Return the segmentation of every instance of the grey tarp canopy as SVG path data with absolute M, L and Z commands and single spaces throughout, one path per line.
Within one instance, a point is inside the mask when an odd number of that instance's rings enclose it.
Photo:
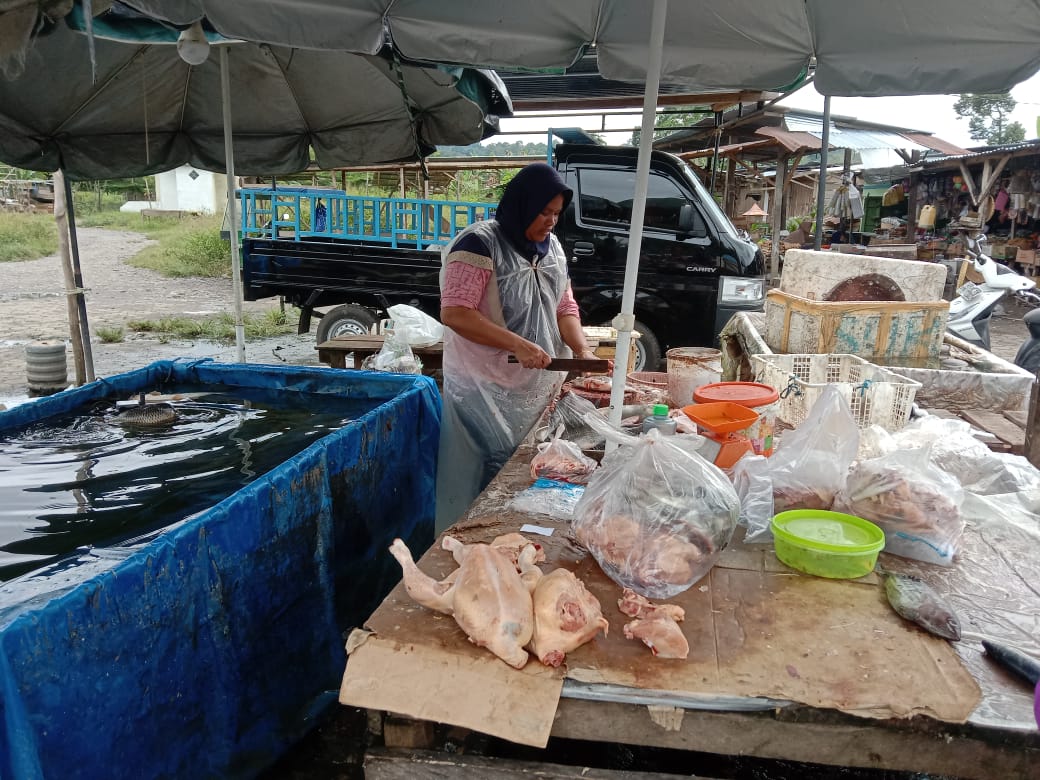
M 879 0 L 857 3 L 832 0 L 674 0 L 668 6 L 662 54 L 661 80 L 706 90 L 739 88 L 768 90 L 796 82 L 815 59 L 815 83 L 822 94 L 867 96 L 1001 91 L 1032 75 L 1040 66 L 1040 3 L 1036 0 Z M 184 24 L 204 16 L 223 35 L 306 47 L 378 52 L 388 33 L 395 47 L 409 58 L 486 67 L 560 68 L 575 62 L 585 48 L 595 43 L 601 74 L 609 79 L 645 81 L 650 46 L 651 6 L 644 0 L 314 0 L 303 4 L 293 0 L 129 0 L 128 4 L 161 18 Z
M 239 42 L 228 45 L 235 168 L 239 174 L 283 174 L 304 171 L 312 161 L 321 169 L 412 159 L 443 144 L 470 144 L 497 131 L 497 116 L 511 113 L 508 97 L 496 74 L 465 68 L 436 68 L 396 62 L 384 49 L 374 55 L 325 50 L 299 50 L 273 45 Z M 116 41 L 94 36 L 95 67 L 92 75 L 89 38 L 59 22 L 29 45 L 20 77 L 0 80 L 0 161 L 30 170 L 53 171 L 61 167 L 71 179 L 105 179 L 158 173 L 187 163 L 210 171 L 225 171 L 220 58 L 213 54 L 201 65 L 193 67 L 181 60 L 174 45 L 176 29 L 165 44 Z

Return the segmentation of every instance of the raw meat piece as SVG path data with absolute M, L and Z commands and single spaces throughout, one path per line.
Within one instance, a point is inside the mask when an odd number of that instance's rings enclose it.
M 685 612 L 679 605 L 655 604 L 627 587 L 618 601 L 619 610 L 628 616 L 637 618 L 624 626 L 624 634 L 627 639 L 639 639 L 650 648 L 655 656 L 666 659 L 686 659 L 690 647 L 677 622 L 684 620 Z
M 666 659 L 686 659 L 689 651 L 689 645 L 679 626 L 674 619 L 663 615 L 644 619 L 635 619 L 624 626 L 624 636 L 629 639 L 638 639 L 648 646 L 656 657 Z
M 432 609 L 451 615 L 473 643 L 486 648 L 517 669 L 523 667 L 528 659 L 524 646 L 530 641 L 535 626 L 531 593 L 542 573 L 533 562 L 539 550 L 533 545 L 527 545 L 521 552 L 515 565 L 508 552 L 483 544 L 466 545 L 459 569 L 439 583 L 418 569 L 407 546 L 396 538 L 389 549 L 402 566 L 406 591 L 417 602 Z
M 656 604 L 628 588 L 624 588 L 622 596 L 618 601 L 618 606 L 621 612 L 631 617 L 642 619 L 664 616 L 677 621 L 683 621 L 685 613 L 683 608 L 677 605 L 667 604 Z
M 564 661 L 566 654 L 592 639 L 601 630 L 606 634 L 609 627 L 608 621 L 602 616 L 601 607 L 596 597 L 589 593 L 582 582 L 569 570 L 559 568 L 541 577 L 533 592 L 533 600 L 535 621 L 533 634 L 529 648 L 544 665 L 558 667 Z

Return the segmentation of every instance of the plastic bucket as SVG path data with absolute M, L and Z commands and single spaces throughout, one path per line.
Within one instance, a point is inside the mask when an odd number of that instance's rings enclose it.
M 698 403 L 732 402 L 753 410 L 759 415 L 758 419 L 740 434 L 749 438 L 755 454 L 769 456 L 773 452 L 776 420 L 779 407 L 779 393 L 771 386 L 753 382 L 719 382 L 702 386 L 693 393 L 693 400 Z
M 722 359 L 721 350 L 703 347 L 679 347 L 668 350 L 666 354 L 667 364 L 667 386 L 672 405 L 680 407 L 687 405 L 693 400 L 694 391 L 701 386 L 719 381 L 722 371 Z

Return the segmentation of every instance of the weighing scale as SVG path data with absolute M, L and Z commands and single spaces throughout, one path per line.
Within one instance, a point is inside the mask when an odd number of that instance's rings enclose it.
M 755 423 L 759 415 L 751 409 L 732 402 L 698 403 L 684 407 L 683 411 L 698 427 L 706 441 L 699 451 L 705 458 L 710 460 L 719 468 L 730 468 L 746 453 L 753 452 L 752 444 L 747 437 L 738 433 Z

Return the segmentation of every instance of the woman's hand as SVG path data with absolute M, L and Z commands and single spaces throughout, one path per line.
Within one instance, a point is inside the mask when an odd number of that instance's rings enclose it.
M 550 355 L 538 345 L 524 339 L 518 337 L 517 344 L 513 349 L 513 353 L 519 362 L 526 368 L 539 369 L 547 367 L 552 359 Z

